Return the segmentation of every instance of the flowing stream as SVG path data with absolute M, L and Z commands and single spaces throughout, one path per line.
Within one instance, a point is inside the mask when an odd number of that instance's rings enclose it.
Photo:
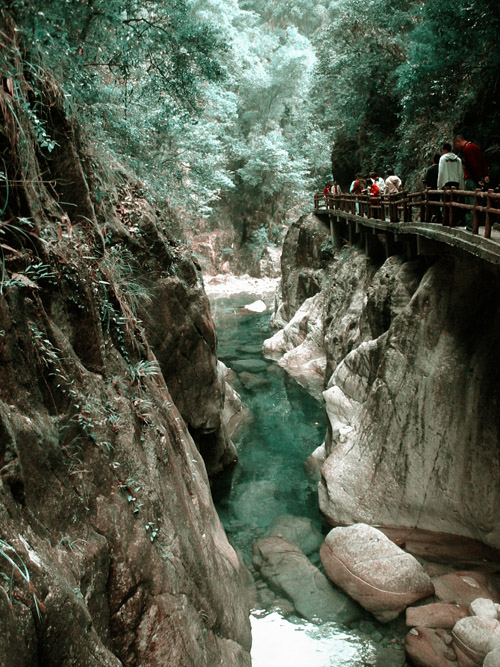
M 264 535 L 273 519 L 285 514 L 309 518 L 325 535 L 328 529 L 324 526 L 318 506 L 316 483 L 308 480 L 304 467 L 305 460 L 323 440 L 327 425 L 324 407 L 293 380 L 274 362 L 266 360 L 261 356 L 261 347 L 264 340 L 272 335 L 269 310 L 263 314 L 249 313 L 241 308 L 258 298 L 253 294 L 239 293 L 231 296 L 211 298 L 212 311 L 218 334 L 218 357 L 237 374 L 233 385 L 253 415 L 233 438 L 238 449 L 239 461 L 231 493 L 218 507 L 219 514 L 231 542 L 241 553 L 247 565 L 251 567 L 253 542 Z M 401 645 L 402 623 L 383 626 L 366 614 L 354 627 L 347 628 L 333 623 L 313 624 L 273 604 L 274 592 L 258 581 L 258 602 L 251 615 L 253 638 L 252 667 L 344 667 L 370 665 L 385 667 L 399 667 L 405 664 Z M 310 556 L 313 563 L 320 567 L 319 554 Z

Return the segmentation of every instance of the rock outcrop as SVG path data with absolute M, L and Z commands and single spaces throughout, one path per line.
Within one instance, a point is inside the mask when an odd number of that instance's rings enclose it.
M 314 331 L 314 345 L 321 327 L 327 362 L 324 378 L 324 396 L 330 424 L 325 443 L 318 455 L 323 457 L 322 478 L 319 488 L 320 507 L 332 525 L 361 522 L 392 527 L 413 527 L 477 538 L 492 546 L 500 547 L 500 520 L 495 510 L 500 499 L 498 406 L 500 402 L 500 387 L 497 381 L 500 351 L 496 342 L 500 334 L 500 281 L 498 273 L 472 258 L 450 253 L 407 261 L 404 256 L 393 256 L 377 265 L 359 248 L 348 246 L 324 254 L 326 228 L 318 232 L 321 223 L 310 215 L 295 223 L 288 234 L 283 255 L 282 313 L 289 322 L 305 300 L 322 291 L 321 325 L 308 323 L 308 330 Z M 303 349 L 307 344 L 307 332 L 298 343 Z
M 7 174 L 22 174 L 9 191 L 1 188 L 3 269 L 0 279 L 0 654 L 0 665 L 100 666 L 104 665 L 249 666 L 251 640 L 244 572 L 214 510 L 203 453 L 213 481 L 235 457 L 223 426 L 223 383 L 217 369 L 214 329 L 199 273 L 188 252 L 164 232 L 166 222 L 118 166 L 104 174 L 86 158 L 74 126 L 64 117 L 62 98 L 52 83 L 37 104 L 44 108 L 46 129 L 58 144 L 49 160 L 21 111 L 31 90 L 17 61 L 12 63 L 19 80 L 14 87 L 4 78 L 0 88 L 0 151 Z M 107 188 L 106 200 L 93 196 L 97 180 Z M 15 131 L 19 121 L 26 123 L 21 132 Z

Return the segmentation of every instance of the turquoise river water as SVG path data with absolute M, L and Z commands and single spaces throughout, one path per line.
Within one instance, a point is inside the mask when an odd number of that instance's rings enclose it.
M 218 357 L 238 375 L 234 386 L 254 417 L 234 437 L 239 456 L 239 461 L 230 495 L 218 505 L 218 512 L 231 542 L 241 552 L 246 563 L 251 564 L 252 543 L 264 534 L 273 519 L 284 514 L 308 517 L 326 534 L 318 505 L 316 484 L 308 480 L 304 468 L 304 461 L 323 440 L 327 425 L 324 407 L 293 380 L 276 363 L 262 358 L 261 350 L 262 342 L 272 334 L 269 311 L 260 315 L 242 310 L 242 306 L 256 300 L 255 294 L 239 294 L 228 297 L 211 298 L 212 311 L 218 334 Z M 402 624 L 383 626 L 367 615 L 353 627 L 347 628 L 331 623 L 317 625 L 293 615 L 286 617 L 283 612 L 260 605 L 251 615 L 253 638 L 252 667 L 343 667 L 377 665 L 381 667 L 399 667 L 404 664 L 404 655 L 401 649 Z M 312 562 L 319 566 L 317 554 Z

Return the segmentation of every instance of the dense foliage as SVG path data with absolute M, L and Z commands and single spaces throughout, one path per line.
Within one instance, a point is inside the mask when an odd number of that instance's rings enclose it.
M 394 165 L 408 183 L 417 183 L 430 155 L 458 129 L 485 147 L 492 165 L 499 154 L 499 106 L 500 55 L 494 44 L 500 27 L 500 11 L 497 0 L 296 0 L 292 3 L 279 0 L 43 0 L 7 0 L 0 11 L 9 13 L 19 29 L 19 43 L 2 46 L 18 49 L 33 84 L 30 104 L 25 110 L 45 148 L 50 151 L 54 140 L 45 132 L 43 102 L 38 83 L 45 70 L 62 85 L 68 112 L 83 124 L 104 161 L 125 163 L 143 180 L 160 203 L 199 214 L 218 224 L 234 225 L 241 243 L 258 243 L 272 238 L 285 210 L 309 202 L 311 191 L 321 185 L 330 169 L 345 188 L 356 171 L 384 170 Z M 3 71 L 15 84 L 15 74 Z
M 394 165 L 403 177 L 412 184 L 419 183 L 422 168 L 443 141 L 451 141 L 453 133 L 460 132 L 489 150 L 490 162 L 495 165 L 500 143 L 499 120 L 500 54 L 494 45 L 500 26 L 500 7 L 495 0 L 451 0 L 429 1 L 407 0 L 403 2 L 392 0 L 338 0 L 334 17 L 321 36 L 319 75 L 323 94 L 320 98 L 325 117 L 332 130 L 333 148 L 332 159 L 334 168 L 347 182 L 357 170 L 385 169 Z

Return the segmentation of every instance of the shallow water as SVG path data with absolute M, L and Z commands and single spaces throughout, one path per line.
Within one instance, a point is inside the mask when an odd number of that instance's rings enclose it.
M 316 487 L 307 480 L 303 465 L 306 458 L 322 442 L 326 428 L 326 415 L 323 407 L 273 362 L 264 359 L 261 354 L 262 342 L 273 333 L 269 323 L 269 312 L 261 314 L 247 313 L 240 310 L 240 306 L 251 302 L 254 297 L 242 294 L 233 297 L 217 299 L 211 303 L 218 336 L 218 357 L 239 375 L 235 388 L 253 415 L 253 421 L 235 439 L 240 461 L 235 476 L 231 495 L 217 508 L 229 535 L 247 557 L 251 552 L 251 545 L 274 518 L 284 514 L 293 514 L 310 518 L 320 527 L 322 521 L 318 507 Z
M 280 515 L 289 514 L 309 518 L 326 534 L 318 504 L 316 482 L 307 480 L 303 462 L 323 440 L 327 425 L 324 405 L 312 397 L 273 362 L 264 359 L 261 354 L 262 342 L 272 334 L 269 312 L 260 314 L 244 312 L 241 307 L 256 300 L 255 294 L 239 294 L 229 297 L 211 298 L 212 312 L 217 329 L 219 358 L 237 373 L 236 389 L 253 415 L 253 419 L 233 439 L 238 449 L 239 461 L 230 495 L 218 505 L 218 511 L 231 543 L 240 550 L 247 565 L 251 564 L 253 541 L 264 535 L 271 521 Z M 368 665 L 394 667 L 402 665 L 402 652 L 387 648 L 387 640 L 400 642 L 401 630 L 375 623 L 368 615 L 354 627 L 344 628 L 333 623 L 317 625 L 292 616 L 287 618 L 270 605 L 253 611 L 251 620 L 253 637 L 252 667 L 350 667 Z M 319 564 L 318 554 L 310 559 Z M 266 298 L 267 303 L 271 307 L 272 299 Z

